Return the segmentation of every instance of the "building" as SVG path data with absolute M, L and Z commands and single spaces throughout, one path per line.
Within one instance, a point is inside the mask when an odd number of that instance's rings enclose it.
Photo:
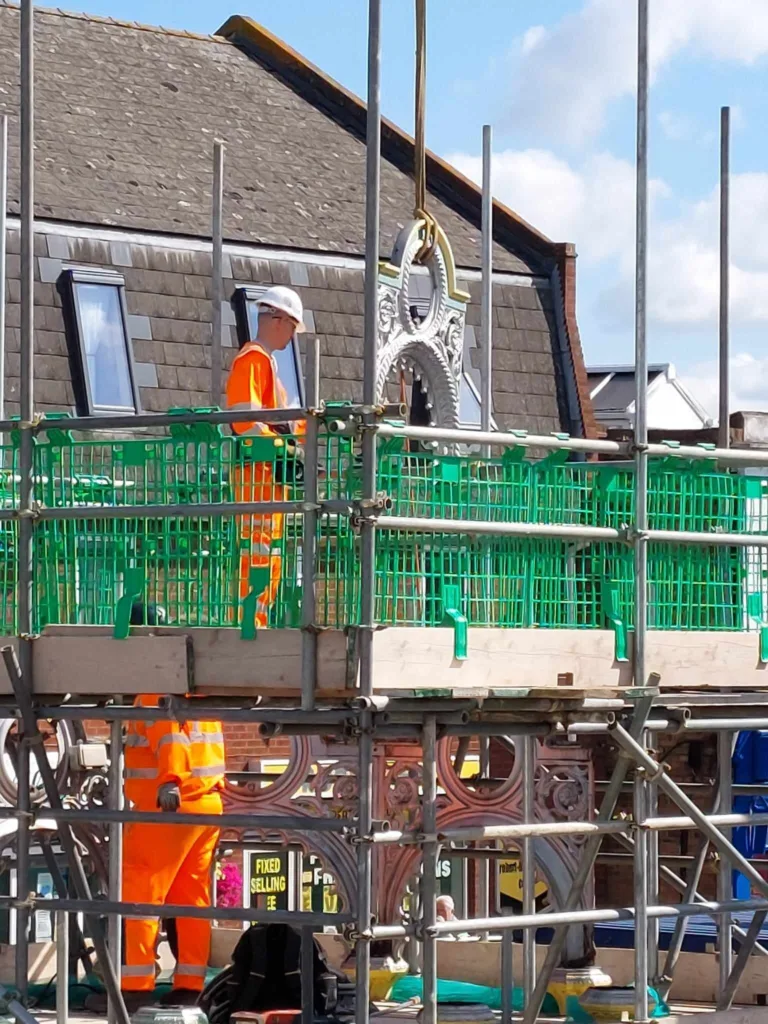
M 212 37 L 37 9 L 35 319 L 35 406 L 42 412 L 148 412 L 209 405 L 211 373 L 211 221 L 213 142 L 220 137 L 226 144 L 224 199 L 224 370 L 249 333 L 255 298 L 271 284 L 290 284 L 302 295 L 309 334 L 320 338 L 321 399 L 362 399 L 362 364 L 365 165 L 365 106 L 353 96 L 249 19 L 234 16 Z M 494 215 L 493 420 L 501 428 L 595 436 L 595 430 L 575 315 L 575 251 L 571 245 L 552 242 L 497 202 Z M 480 194 L 478 188 L 435 156 L 428 157 L 429 206 L 451 243 L 458 284 L 469 296 L 460 362 L 462 424 L 480 424 Z M 10 113 L 10 165 L 7 300 L 7 410 L 18 412 L 20 285 L 18 102 L 19 9 L 0 2 L 0 110 Z M 396 238 L 413 217 L 413 141 L 394 125 L 385 124 L 382 142 L 382 259 L 389 260 Z M 252 727 L 232 726 L 226 730 L 229 769 L 294 767 L 311 756 L 306 743 L 298 756 L 289 739 L 279 738 L 266 750 Z M 290 349 L 280 374 L 297 404 L 303 399 L 302 350 Z M 414 273 L 408 294 L 420 318 L 429 312 L 433 287 L 428 273 Z M 555 854 L 548 864 L 548 876 L 564 897 L 575 858 Z M 353 886 L 351 851 L 327 847 L 324 861 Z M 274 790 L 261 794 L 274 807 Z
M 211 37 L 40 9 L 35 14 L 38 51 L 36 103 L 36 403 L 41 411 L 161 410 L 210 404 L 212 144 L 217 137 L 225 140 L 225 364 L 247 336 L 252 299 L 272 283 L 292 284 L 304 299 L 309 330 L 321 338 L 322 399 L 360 399 L 362 367 L 365 122 L 365 104 L 247 17 L 232 17 Z M 594 428 L 575 315 L 575 252 L 571 245 L 553 243 L 502 205 L 496 203 L 494 259 L 494 416 L 499 427 L 591 434 Z M 480 194 L 477 188 L 437 157 L 428 157 L 430 205 L 452 244 L 461 286 L 470 291 L 462 376 L 462 417 L 470 425 L 479 423 Z M 9 259 L 6 399 L 9 411 L 16 409 L 19 340 L 18 125 L 18 7 L 0 3 L 0 109 L 10 113 Z M 389 257 L 395 236 L 412 215 L 413 141 L 393 124 L 383 130 L 382 203 L 382 256 Z M 295 396 L 301 396 L 301 365 L 296 351 L 282 368 Z M 412 283 L 415 306 L 429 297 L 429 278 Z
M 678 378 L 674 364 L 650 364 L 648 371 L 648 432 L 666 437 L 706 430 L 713 427 L 713 420 Z M 635 412 L 635 374 L 633 365 L 590 366 L 587 371 L 590 398 L 593 404 L 595 419 L 608 436 L 626 437 L 633 427 Z

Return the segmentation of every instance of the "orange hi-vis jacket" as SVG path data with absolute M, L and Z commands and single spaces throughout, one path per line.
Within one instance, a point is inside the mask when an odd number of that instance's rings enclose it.
M 239 517 L 239 538 L 241 549 L 239 572 L 239 594 L 242 601 L 250 591 L 249 577 L 251 569 L 269 569 L 269 583 L 257 600 L 256 622 L 261 629 L 268 625 L 270 607 L 277 601 L 282 573 L 282 555 L 279 547 L 283 536 L 284 518 L 281 513 L 262 514 L 255 510 L 253 514 Z M 274 357 L 254 340 L 243 347 L 234 360 L 227 383 L 227 405 L 229 409 L 261 410 L 287 408 L 287 395 L 279 380 Z M 236 467 L 233 477 L 235 501 L 243 502 L 285 501 L 287 494 L 285 486 L 275 483 L 272 462 L 247 461 Z M 254 421 L 233 424 L 233 432 L 240 437 L 248 436 L 279 437 L 279 432 L 271 424 Z M 305 421 L 296 421 L 287 425 L 295 437 L 305 433 Z
M 272 355 L 255 340 L 245 344 L 233 361 L 226 387 L 227 407 L 231 410 L 270 410 L 286 408 L 288 403 L 285 389 L 279 380 L 276 363 Z M 233 432 L 239 435 L 258 435 L 277 436 L 278 432 L 269 424 L 253 421 L 233 424 Z M 303 435 L 305 430 L 305 421 L 296 421 L 290 425 L 292 434 Z
M 158 788 L 165 783 L 175 782 L 179 785 L 183 804 L 224 789 L 225 755 L 222 727 L 220 722 L 189 721 L 182 723 L 162 718 L 152 721 L 132 721 L 128 723 L 125 740 L 125 794 L 135 808 L 141 810 L 156 809 Z M 134 707 L 158 707 L 160 694 L 145 694 L 136 697 Z

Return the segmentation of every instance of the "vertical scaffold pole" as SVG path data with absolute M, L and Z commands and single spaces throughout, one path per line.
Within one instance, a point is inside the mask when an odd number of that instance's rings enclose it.
M 223 323 L 222 316 L 223 294 L 223 195 L 224 145 L 222 141 L 215 139 L 213 153 L 212 218 L 212 331 L 211 358 L 211 386 L 210 401 L 212 407 L 220 407 L 222 402 L 222 345 Z
M 121 720 L 116 720 L 111 723 L 110 731 L 109 800 L 110 810 L 122 811 L 124 805 L 123 784 L 123 729 Z M 121 823 L 116 822 L 109 825 L 108 889 L 109 899 L 115 903 L 122 900 L 122 862 L 123 828 Z M 118 984 L 121 978 L 122 948 L 122 918 L 118 913 L 108 917 L 108 944 Z M 108 1024 L 118 1024 L 118 1011 L 110 998 L 108 1012 Z
M 8 117 L 3 113 L 0 117 L 0 419 L 5 419 L 5 336 L 6 314 L 7 235 L 8 179 Z M 0 445 L 5 438 L 0 433 Z
M 729 219 L 730 197 L 730 107 L 721 107 L 720 164 L 720 212 L 719 235 L 719 397 L 718 448 L 728 448 L 730 443 L 729 416 L 729 358 L 730 354 L 729 323 Z
M 647 246 L 648 214 L 647 209 L 648 174 L 648 0 L 638 0 L 637 124 L 636 185 L 636 274 L 635 297 L 635 422 L 634 426 L 636 487 L 635 546 L 635 614 L 634 681 L 637 687 L 646 686 L 647 580 L 647 540 L 645 536 L 648 526 L 647 499 L 648 441 L 647 426 L 648 365 L 646 332 Z
M 18 598 L 17 629 L 19 637 L 18 650 L 22 684 L 30 695 L 33 689 L 31 638 L 33 631 L 33 520 L 31 514 L 33 499 L 33 434 L 25 426 L 32 423 L 34 412 L 34 5 L 32 0 L 22 0 L 20 34 L 20 179 L 21 265 L 20 384 L 19 390 L 21 423 L 18 472 L 21 516 L 18 527 Z M 18 910 L 17 916 L 16 983 L 22 1003 L 26 1001 L 28 968 L 27 937 L 29 914 L 28 910 Z M 18 794 L 20 812 L 29 811 L 29 745 L 25 734 L 19 749 Z M 17 861 L 19 893 L 27 893 L 30 830 L 19 823 Z
M 319 405 L 319 340 L 316 336 L 307 340 L 306 355 L 306 402 L 309 412 L 306 425 L 304 474 L 306 511 L 303 517 L 302 532 L 302 592 L 301 599 L 302 621 L 302 709 L 311 711 L 314 707 L 317 670 L 317 649 L 315 582 L 318 513 L 313 507 L 318 501 L 319 421 L 316 411 Z
M 648 991 L 649 965 L 649 944 L 647 938 L 649 921 L 647 912 L 648 904 L 649 837 L 646 829 L 639 827 L 635 835 L 634 846 L 633 876 L 634 880 L 634 917 L 635 939 L 634 948 L 635 982 L 635 1020 L 644 1024 L 648 1019 L 649 1008 Z M 636 823 L 640 824 L 648 817 L 647 794 L 648 783 L 642 776 L 640 771 L 636 769 L 633 796 L 634 803 L 633 812 Z M 645 746 L 645 735 L 639 741 Z
M 437 1024 L 437 938 L 429 932 L 436 922 L 437 875 L 439 852 L 439 842 L 432 839 L 424 843 L 422 855 L 422 882 L 423 904 L 422 910 L 423 946 L 423 1024 Z M 422 733 L 423 737 L 422 824 L 423 831 L 426 835 L 435 836 L 437 829 L 436 803 L 437 799 L 436 732 L 436 717 L 429 713 L 425 718 Z
M 19 725 L 18 759 L 16 768 L 19 818 L 17 834 L 16 881 L 16 895 L 18 899 L 26 899 L 29 893 L 30 855 L 30 752 L 27 737 L 23 734 L 21 722 Z M 26 1005 L 28 996 L 28 942 L 31 916 L 29 909 L 20 906 L 15 913 L 16 924 L 15 945 L 15 986 L 21 1003 Z
M 363 386 L 363 401 L 370 411 L 364 416 L 362 443 L 363 468 L 362 493 L 363 500 L 372 501 L 375 496 L 376 482 L 376 434 L 371 427 L 376 401 L 376 374 L 378 331 L 378 270 L 379 252 L 381 124 L 380 88 L 381 68 L 381 0 L 369 0 L 366 165 L 366 226 Z M 356 1024 L 368 1024 L 370 997 L 370 933 L 373 909 L 372 847 L 368 839 L 372 826 L 373 780 L 373 744 L 371 711 L 364 708 L 360 713 L 360 736 L 358 750 L 358 828 L 357 867 Z M 375 524 L 364 516 L 361 528 L 361 614 L 359 642 L 360 694 L 370 698 L 373 688 L 372 646 L 375 606 Z
M 647 490 L 648 481 L 647 426 L 648 364 L 646 328 L 648 200 L 648 0 L 638 0 L 636 184 L 635 351 L 635 418 L 634 429 L 635 451 L 636 502 L 634 548 L 635 556 L 635 593 L 634 682 L 636 687 L 645 687 L 647 682 L 646 649 L 647 625 L 647 535 L 648 523 Z M 642 1024 L 649 1019 L 648 983 L 649 955 L 647 907 L 648 903 L 648 833 L 639 828 L 635 841 L 635 1021 Z M 647 816 L 648 783 L 642 779 L 635 788 L 635 817 L 638 822 Z M 645 731 L 637 737 L 644 746 Z
M 488 432 L 491 428 L 492 406 L 492 269 L 493 235 L 492 160 L 492 129 L 490 125 L 484 125 L 482 131 L 482 216 L 481 265 L 482 273 L 481 318 L 482 369 L 481 422 L 482 430 Z
M 648 836 L 647 867 L 647 899 L 649 907 L 658 905 L 660 894 L 660 833 L 652 830 Z M 649 981 L 656 988 L 658 983 L 660 921 L 656 918 L 650 918 L 647 924 L 647 936 Z M 645 807 L 647 817 L 655 817 L 658 813 L 658 790 L 654 780 L 646 780 L 643 784 L 645 791 Z
M 537 751 L 537 742 L 534 736 L 522 736 L 523 766 L 523 823 L 532 823 L 535 818 L 534 800 Z M 535 911 L 535 853 L 534 838 L 527 837 L 522 840 L 521 849 L 522 853 L 523 915 L 532 915 Z M 523 933 L 523 976 L 524 1006 L 529 1004 L 536 982 L 536 929 L 525 929 Z
M 717 733 L 718 755 L 719 808 L 720 814 L 730 814 L 733 810 L 732 776 L 733 735 L 729 730 Z M 726 990 L 733 967 L 732 926 L 731 915 L 723 914 L 718 919 L 719 971 L 719 993 L 721 997 Z M 727 901 L 733 899 L 733 868 L 729 857 L 721 853 L 719 863 L 718 874 L 717 897 L 718 901 Z M 724 837 L 731 842 L 732 830 L 724 826 L 721 831 Z

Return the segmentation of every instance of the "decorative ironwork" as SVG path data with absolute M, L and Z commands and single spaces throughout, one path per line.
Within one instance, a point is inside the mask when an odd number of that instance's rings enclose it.
M 432 411 L 432 423 L 442 427 L 459 427 L 460 387 L 466 306 L 470 296 L 458 288 L 452 251 L 445 233 L 437 226 L 435 245 L 426 263 L 433 285 L 429 310 L 423 319 L 415 319 L 411 310 L 412 303 L 409 286 L 415 263 L 424 241 L 425 221 L 421 218 L 405 226 L 398 235 L 390 261 L 380 266 L 378 315 L 379 343 L 377 365 L 377 395 L 383 400 L 387 381 L 393 369 L 407 369 L 420 377 Z

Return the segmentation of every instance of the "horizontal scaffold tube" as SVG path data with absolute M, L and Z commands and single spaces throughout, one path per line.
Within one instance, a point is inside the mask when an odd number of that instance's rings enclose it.
M 327 913 L 281 910 L 267 911 L 250 907 L 196 907 L 173 904 L 129 903 L 108 900 L 52 899 L 31 893 L 28 899 L 0 896 L 0 908 L 8 908 L 44 906 L 45 911 L 61 911 L 99 915 L 114 914 L 134 918 L 161 917 L 165 919 L 182 917 L 186 918 L 243 921 L 251 922 L 256 917 L 261 924 L 284 923 L 297 927 L 322 927 L 349 924 L 355 919 L 351 913 Z
M 376 518 L 376 525 L 378 530 L 407 531 L 431 534 L 447 533 L 476 535 L 536 537 L 581 540 L 616 541 L 630 544 L 638 537 L 629 530 L 585 525 L 553 524 L 516 522 L 510 523 L 485 520 L 443 519 L 420 517 L 394 516 L 383 513 Z M 652 542 L 699 545 L 755 547 L 768 547 L 768 534 L 746 534 L 661 530 L 651 530 L 644 531 L 643 536 Z
M 214 823 L 224 828 L 255 828 L 280 831 L 321 832 L 346 833 L 352 826 L 351 819 L 320 818 L 312 816 L 289 816 L 241 814 L 224 813 L 220 815 L 179 812 L 168 813 L 127 810 L 112 810 L 104 808 L 68 808 L 57 810 L 42 807 L 35 810 L 34 820 L 59 821 L 70 823 L 105 822 L 193 825 L 208 825 Z
M 414 845 L 436 839 L 441 842 L 472 841 L 570 835 L 612 834 L 631 832 L 632 825 L 630 821 L 619 820 L 607 822 L 536 822 L 521 824 L 468 827 L 439 831 L 434 838 L 417 832 L 399 832 L 391 831 L 373 834 L 369 840 L 375 844 L 393 844 Z
M 428 427 L 402 426 L 382 422 L 377 428 L 380 437 L 400 437 L 428 442 L 432 441 L 465 444 L 471 446 L 491 444 L 502 447 L 528 447 L 549 450 L 564 450 L 600 454 L 623 455 L 629 458 L 634 457 L 634 444 L 630 442 L 576 438 L 560 434 L 545 435 L 529 434 L 525 431 L 511 432 L 482 431 Z M 659 443 L 650 443 L 644 447 L 650 457 L 655 457 L 715 461 L 722 463 L 759 466 L 768 464 L 768 452 L 734 448 L 727 449 Z
M 563 912 L 545 912 L 529 915 L 505 915 L 485 918 L 442 921 L 435 924 L 429 931 L 437 936 L 484 931 L 502 931 L 506 929 L 523 929 L 604 923 L 625 920 L 635 920 L 634 908 L 618 908 Z M 716 916 L 733 913 L 749 913 L 768 910 L 768 900 L 764 899 L 722 901 L 721 903 L 709 901 L 668 905 L 648 906 L 647 913 L 648 918 L 687 917 L 699 915 Z M 398 938 L 417 934 L 419 928 L 415 925 L 384 925 L 371 928 L 371 939 Z
M 604 541 L 626 541 L 626 532 L 607 527 L 515 522 L 511 523 L 482 520 L 446 519 L 394 516 L 386 514 L 376 517 L 376 526 L 378 530 L 397 530 L 436 534 L 442 533 L 519 536 L 582 539 L 590 539 Z

